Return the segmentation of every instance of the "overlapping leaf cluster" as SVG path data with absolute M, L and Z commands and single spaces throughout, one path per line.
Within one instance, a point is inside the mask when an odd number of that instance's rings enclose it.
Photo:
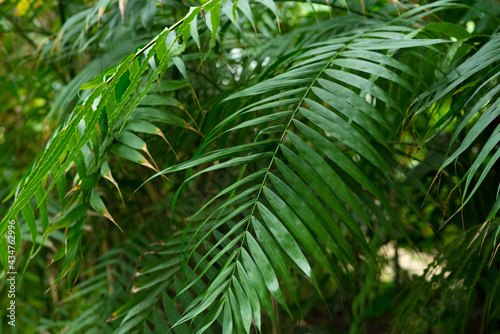
M 283 294 L 286 289 L 295 303 L 299 303 L 290 268 L 297 268 L 322 294 L 312 269 L 318 265 L 337 279 L 357 266 L 355 253 L 363 252 L 369 259 L 375 257 L 366 239 L 377 237 L 368 231 L 373 230 L 372 222 L 390 229 L 392 224 L 401 225 L 384 193 L 390 188 L 399 191 L 392 174 L 398 166 L 391 142 L 397 142 L 408 130 L 417 115 L 452 94 L 452 90 L 473 75 L 499 61 L 494 55 L 496 36 L 462 65 L 453 70 L 449 57 L 464 57 L 463 42 L 471 36 L 465 29 L 451 24 L 448 30 L 438 24 L 415 29 L 413 24 L 430 13 L 461 5 L 444 1 L 412 9 L 391 22 L 367 21 L 364 27 L 347 26 L 347 32 L 340 33 L 348 22 L 327 22 L 310 31 L 306 42 L 279 58 L 257 84 L 229 96 L 226 100 L 230 112 L 206 137 L 199 150 L 201 154 L 188 161 L 165 169 L 159 175 L 210 165 L 187 177 L 185 183 L 208 172 L 241 166 L 238 181 L 218 193 L 216 207 L 211 207 L 212 200 L 193 216 L 192 221 L 208 209 L 210 214 L 194 227 L 188 226 L 182 240 L 182 272 L 187 281 L 175 297 L 179 298 L 196 285 L 205 289 L 188 306 L 174 327 L 202 316 L 204 321 L 193 322 L 199 332 L 205 331 L 212 322 L 219 321 L 224 331 L 249 332 L 252 323 L 260 330 L 262 307 L 273 320 L 273 307 L 268 293 L 291 315 Z M 428 57 L 434 57 L 446 54 L 442 61 L 442 73 L 436 73 L 436 83 L 430 87 L 411 66 Z M 226 148 L 206 152 L 207 147 L 229 132 L 255 128 L 249 142 Z M 461 106 L 454 106 L 433 126 L 437 129 L 451 117 L 456 117 Z M 474 115 L 490 99 L 478 102 Z M 459 150 L 443 164 L 442 169 L 458 155 Z M 432 139 L 432 129 L 429 134 L 423 134 L 424 141 Z M 488 98 L 497 93 L 494 89 L 486 91 Z M 468 90 L 458 103 L 470 97 Z M 490 121 L 488 111 L 480 117 Z M 369 170 L 369 175 L 360 169 L 360 165 Z M 201 260 L 195 257 L 196 252 L 202 252 Z M 481 67 L 472 66 L 483 59 Z M 190 229 L 195 233 L 191 237 L 187 234 Z M 208 274 L 207 285 L 202 279 Z M 316 42 L 312 34 L 319 34 Z

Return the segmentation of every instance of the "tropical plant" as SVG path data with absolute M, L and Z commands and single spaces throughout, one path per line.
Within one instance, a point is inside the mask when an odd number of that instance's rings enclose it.
M 202 333 L 297 332 L 306 327 L 309 333 L 420 332 L 498 332 L 500 267 L 497 257 L 500 204 L 498 174 L 499 143 L 500 5 L 488 1 L 313 1 L 210 1 L 102 0 L 66 2 L 15 1 L 1 6 L 2 48 L 6 61 L 0 70 L 4 90 L 0 129 L 4 182 L 0 250 L 5 279 L 10 264 L 18 265 L 19 326 L 24 332 L 117 333 Z M 36 160 L 29 164 L 37 149 L 33 142 L 22 156 L 24 171 L 15 171 L 15 157 L 23 132 L 11 133 L 21 118 L 31 141 L 44 144 Z M 401 257 L 402 251 L 434 257 L 423 272 L 413 276 Z M 19 117 L 10 116 L 22 100 L 27 104 Z M 38 286 L 36 293 L 28 293 L 29 286 Z

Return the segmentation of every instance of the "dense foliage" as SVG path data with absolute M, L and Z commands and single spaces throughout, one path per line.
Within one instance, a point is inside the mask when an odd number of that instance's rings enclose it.
M 6 317 L 9 264 L 16 266 L 16 328 L 19 333 L 389 333 L 500 333 L 500 269 L 498 232 L 500 132 L 500 4 L 494 0 L 440 1 L 355 0 L 349 1 L 230 0 L 186 1 L 164 0 L 17 0 L 0 2 L 0 201 L 1 329 L 14 332 Z

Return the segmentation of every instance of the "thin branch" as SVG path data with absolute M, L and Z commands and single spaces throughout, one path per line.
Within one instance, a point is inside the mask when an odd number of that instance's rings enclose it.
M 375 17 L 374 15 L 366 14 L 366 12 L 369 12 L 374 14 L 378 14 L 378 13 L 368 10 L 365 9 L 365 13 L 357 11 L 340 6 L 328 3 L 321 0 L 311 0 L 312 3 L 317 4 L 328 6 L 335 9 L 339 9 L 350 13 L 354 13 L 365 17 L 373 18 Z M 303 1 L 295 0 L 276 0 L 276 2 L 301 2 Z
M 17 33 L 27 41 L 32 47 L 36 49 L 37 48 L 37 44 L 25 33 L 24 29 L 21 29 L 15 21 L 10 16 L 6 16 L 7 20 L 11 23 Z
M 190 68 L 187 68 L 187 70 L 201 76 L 213 85 L 218 91 L 223 92 L 223 89 L 220 88 L 217 83 L 208 76 L 202 72 L 200 72 Z

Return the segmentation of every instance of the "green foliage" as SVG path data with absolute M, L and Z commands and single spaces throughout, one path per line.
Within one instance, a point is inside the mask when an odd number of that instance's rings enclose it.
M 18 242 L 23 241 L 17 257 L 24 270 L 20 272 L 18 320 L 24 332 L 119 333 L 206 333 L 296 332 L 301 325 L 317 333 L 346 332 L 493 332 L 498 330 L 498 224 L 497 213 L 500 208 L 498 169 L 500 65 L 499 6 L 485 1 L 424 1 L 420 3 L 375 1 L 319 2 L 210 0 L 204 3 L 147 0 L 111 1 L 58 3 L 58 13 L 51 7 L 55 2 L 34 3 L 28 9 L 22 0 L 2 6 L 2 52 L 10 55 L 0 74 L 19 87 L 2 96 L 0 144 L 5 147 L 3 174 L 10 180 L 0 194 L 7 205 L 0 210 L 0 258 L 6 269 L 8 223 L 15 218 Z M 424 272 L 413 277 L 398 253 L 405 250 L 435 257 Z M 22 119 L 26 142 L 33 138 L 44 145 L 33 163 L 37 148 L 27 145 L 28 153 L 11 153 L 21 139 L 10 129 Z M 22 100 L 29 101 L 19 117 L 8 116 Z M 25 50 L 32 72 L 19 68 Z M 47 39 L 40 31 L 40 19 L 58 18 L 45 24 Z M 12 166 L 21 157 L 22 172 Z M 37 292 L 31 295 L 26 288 L 37 285 Z M 394 278 L 383 276 L 393 266 Z M 39 82 L 52 84 L 55 93 Z M 33 84 L 35 94 L 24 92 Z M 48 312 L 35 311 L 44 304 Z M 22 38 L 22 49 L 14 46 Z

